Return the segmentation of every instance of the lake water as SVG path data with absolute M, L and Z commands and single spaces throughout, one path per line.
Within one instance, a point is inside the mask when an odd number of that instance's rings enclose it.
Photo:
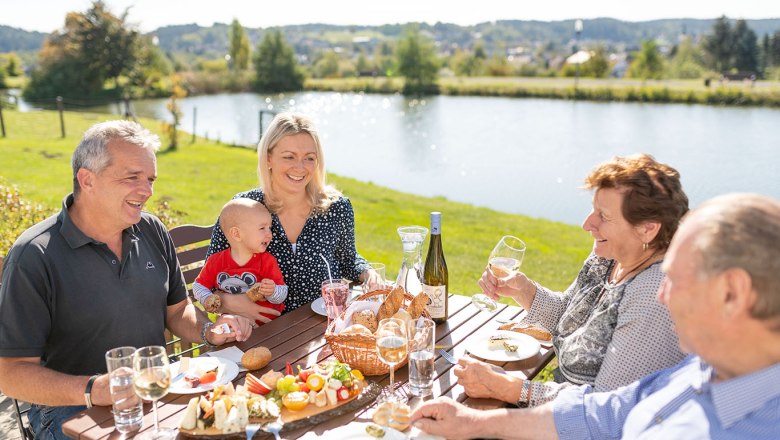
M 591 168 L 612 156 L 646 152 L 679 169 L 692 206 L 718 194 L 735 191 L 756 192 L 780 198 L 780 110 L 763 108 L 731 108 L 694 105 L 576 102 L 559 100 L 437 96 L 419 100 L 399 96 L 320 92 L 308 92 L 283 95 L 228 94 L 183 98 L 183 130 L 192 131 L 193 108 L 197 107 L 197 133 L 223 142 L 250 145 L 258 141 L 258 111 L 263 110 L 278 111 L 290 109 L 313 115 L 321 132 L 328 171 L 407 192 L 428 196 L 438 196 L 509 212 L 579 224 L 589 210 L 591 194 L 579 188 Z M 135 101 L 135 113 L 161 119 L 168 118 L 164 100 Z M 271 120 L 266 114 L 265 127 Z M 120 112 L 116 106 L 107 110 Z

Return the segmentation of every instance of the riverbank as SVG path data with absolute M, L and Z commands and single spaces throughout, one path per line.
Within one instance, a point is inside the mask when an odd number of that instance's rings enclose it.
M 578 227 L 550 221 L 503 213 L 437 197 L 422 197 L 391 190 L 381 186 L 335 175 L 329 175 L 330 180 L 352 200 L 356 215 L 356 236 L 358 249 L 368 260 L 386 263 L 389 276 L 398 272 L 401 260 L 401 250 L 396 228 L 403 225 L 418 224 L 428 226 L 430 211 L 443 211 L 443 244 L 449 267 L 451 291 L 469 295 L 479 290 L 476 282 L 484 268 L 489 252 L 501 236 L 507 234 L 518 235 L 526 241 L 528 248 L 523 268 L 529 276 L 552 288 L 564 289 L 576 275 L 591 247 L 591 238 Z M 155 195 L 146 206 L 156 206 L 159 201 L 166 201 L 172 209 L 183 212 L 181 222 L 200 224 L 213 223 L 221 207 L 233 194 L 256 186 L 256 153 L 242 148 L 232 148 L 199 138 L 189 144 L 190 136 L 185 134 L 177 151 L 163 151 L 158 154 L 158 179 L 155 185 Z M 56 112 L 27 112 L 5 111 L 6 125 L 9 129 L 9 138 L 0 138 L 0 154 L 3 158 L 2 175 L 8 183 L 16 185 L 27 199 L 53 209 L 59 209 L 63 195 L 71 191 L 70 157 L 81 135 L 90 125 L 105 119 L 106 115 L 65 112 L 66 138 L 59 138 L 59 120 Z M 161 122 L 143 119 L 143 124 L 155 132 L 161 133 Z
M 735 82 L 711 81 L 709 86 L 705 86 L 704 80 L 661 80 L 603 79 L 583 78 L 576 82 L 573 78 L 478 77 L 439 78 L 439 93 L 445 95 L 491 96 L 600 101 L 703 104 L 712 105 L 780 107 L 780 81 Z M 304 86 L 306 90 L 378 93 L 401 93 L 404 81 L 400 78 L 348 78 L 344 79 L 306 79 Z

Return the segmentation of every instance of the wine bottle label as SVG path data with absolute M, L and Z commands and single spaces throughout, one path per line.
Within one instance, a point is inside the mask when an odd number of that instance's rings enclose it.
M 423 284 L 423 291 L 429 298 L 427 306 L 428 311 L 432 319 L 443 318 L 445 315 L 445 303 L 447 299 L 446 287 L 445 285 L 437 286 L 432 286 Z

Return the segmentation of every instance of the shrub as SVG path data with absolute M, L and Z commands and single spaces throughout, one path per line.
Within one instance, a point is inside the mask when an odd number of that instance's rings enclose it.
M 54 210 L 45 207 L 26 200 L 15 186 L 9 185 L 0 177 L 0 256 L 5 256 L 20 234 L 30 227 L 53 214 Z

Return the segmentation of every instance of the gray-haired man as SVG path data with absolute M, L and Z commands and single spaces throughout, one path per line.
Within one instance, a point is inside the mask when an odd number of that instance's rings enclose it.
M 251 324 L 247 319 L 224 316 L 219 321 L 229 323 L 233 331 L 225 336 L 202 331 L 209 322 L 187 299 L 186 289 L 173 244 L 166 229 L 158 219 L 142 210 L 152 193 L 157 173 L 155 153 L 160 139 L 135 122 L 109 121 L 90 127 L 75 151 L 72 159 L 74 192 L 65 198 L 61 212 L 25 231 L 11 249 L 5 261 L 0 296 L 0 388 L 6 395 L 33 403 L 29 416 L 36 439 L 63 438 L 61 422 L 89 405 L 110 405 L 104 353 L 109 349 L 120 346 L 164 345 L 165 327 L 187 340 L 204 340 L 215 345 L 236 339 L 245 340 L 251 333 Z

